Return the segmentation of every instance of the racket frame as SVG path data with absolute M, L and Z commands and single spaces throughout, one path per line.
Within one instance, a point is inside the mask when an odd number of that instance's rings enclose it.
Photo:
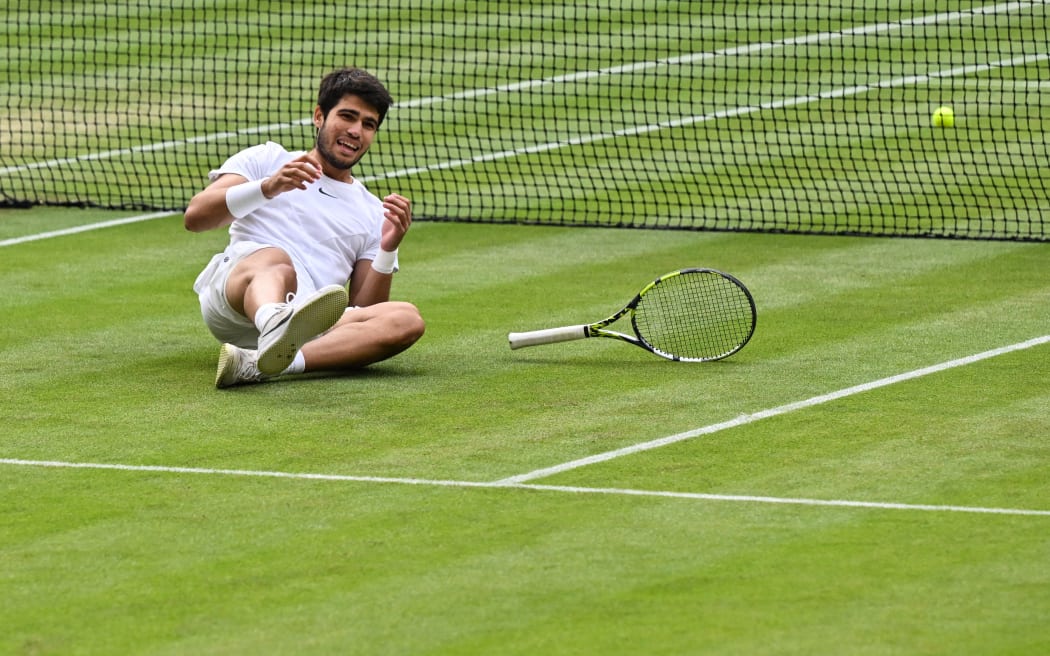
M 530 346 L 595 337 L 612 338 L 638 346 L 660 357 L 674 361 L 693 362 L 713 361 L 725 358 L 737 352 L 747 344 L 754 332 L 757 319 L 757 312 L 752 294 L 742 282 L 730 274 L 711 268 L 685 268 L 662 275 L 648 284 L 640 291 L 620 310 L 603 320 L 590 324 L 573 325 L 519 333 L 509 333 L 510 349 L 515 349 Z M 751 316 L 749 331 L 745 338 L 733 348 L 716 356 L 704 358 L 688 358 L 662 351 L 646 341 L 638 329 L 635 319 L 634 311 L 646 293 L 667 280 L 681 274 L 706 273 L 719 275 L 733 283 L 744 293 L 750 306 Z M 636 335 L 630 335 L 606 328 L 629 313 L 631 314 L 631 325 Z

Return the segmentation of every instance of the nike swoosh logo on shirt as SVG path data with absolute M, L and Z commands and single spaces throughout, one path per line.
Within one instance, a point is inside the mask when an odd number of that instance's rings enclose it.
M 326 191 L 325 191 L 323 187 L 319 187 L 319 192 L 324 195 L 330 197 L 339 199 L 338 198 L 338 196 L 332 194 Z

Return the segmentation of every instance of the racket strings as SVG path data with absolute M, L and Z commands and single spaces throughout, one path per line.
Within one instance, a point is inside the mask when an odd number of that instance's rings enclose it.
M 722 358 L 739 350 L 750 339 L 754 326 L 754 305 L 749 293 L 738 283 L 716 271 L 701 270 L 681 272 L 661 279 L 643 294 L 635 309 L 633 320 L 637 334 L 656 350 L 670 356 L 685 360 L 710 360 Z

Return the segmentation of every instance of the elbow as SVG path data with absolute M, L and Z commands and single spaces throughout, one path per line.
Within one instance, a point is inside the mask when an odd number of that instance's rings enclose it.
M 198 214 L 192 203 L 185 209 L 183 221 L 184 228 L 188 231 L 193 232 L 200 232 Z
M 191 201 L 184 213 L 184 228 L 188 231 L 197 233 L 207 231 L 210 227 L 209 222 L 206 215 L 199 206 Z

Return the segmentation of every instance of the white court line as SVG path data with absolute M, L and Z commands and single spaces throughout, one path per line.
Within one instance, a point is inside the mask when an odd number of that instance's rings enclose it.
M 1036 94 L 1050 90 L 1050 80 L 1018 80 L 975 78 L 954 83 L 959 86 L 992 92 L 1005 91 L 1019 95 L 1023 93 Z
M 956 22 L 976 16 L 1015 12 L 1047 4 L 1050 0 L 1033 0 L 1029 2 L 1011 2 L 959 11 L 948 12 L 895 21 L 872 24 L 835 31 L 822 32 L 764 42 L 729 47 L 708 52 L 693 53 L 660 59 L 619 65 L 593 71 L 580 71 L 542 79 L 524 81 L 490 88 L 469 90 L 437 97 L 425 98 L 399 103 L 397 107 L 404 108 L 430 105 L 449 100 L 470 99 L 506 92 L 520 92 L 555 84 L 571 83 L 599 78 L 604 76 L 630 74 L 660 67 L 677 66 L 732 57 L 747 56 L 787 47 L 817 45 L 856 36 L 865 36 L 900 30 L 906 28 Z
M 1050 343 L 1050 334 L 1026 341 L 938 364 L 817 396 L 801 401 L 775 407 L 696 429 L 598 454 L 495 481 L 495 484 L 515 484 L 546 477 L 601 462 L 658 448 L 690 439 L 749 424 L 764 419 L 819 405 L 850 396 L 957 367 L 971 364 L 979 361 L 1043 344 Z
M 0 247 L 15 245 L 44 239 L 68 235 L 121 225 L 139 222 L 176 215 L 178 212 L 167 211 L 140 215 L 90 224 L 81 225 L 59 230 L 51 231 L 20 237 L 0 240 Z
M 830 99 L 850 97 L 879 89 L 893 88 L 912 85 L 1019 65 L 1026 65 L 1050 60 L 1050 54 L 1041 53 L 1021 56 L 984 64 L 962 66 L 924 74 L 906 76 L 859 85 L 834 89 L 818 93 L 720 110 L 706 114 L 689 116 L 653 124 L 620 129 L 610 133 L 599 133 L 465 158 L 372 175 L 369 179 L 382 179 L 450 169 L 597 142 L 619 137 L 631 137 L 666 129 L 692 126 L 720 119 L 741 117 L 767 110 L 782 109 Z
M 377 483 L 456 488 L 511 489 L 578 494 L 594 494 L 728 502 L 890 510 L 1050 517 L 1050 510 L 970 506 L 898 503 L 848 500 L 832 500 L 742 495 L 730 495 L 617 488 L 600 488 L 529 484 L 512 484 L 412 478 L 379 477 L 308 473 L 136 465 L 32 460 L 0 458 L 0 464 L 15 466 L 106 470 L 136 472 L 231 476 L 350 482 Z
M 582 71 L 541 79 L 523 81 L 489 88 L 469 90 L 452 94 L 416 99 L 395 104 L 394 110 L 425 106 L 452 100 L 468 99 L 507 92 L 519 92 L 554 84 L 569 83 L 606 76 L 628 74 L 663 66 L 675 66 L 715 59 L 750 55 L 780 48 L 820 44 L 851 37 L 878 34 L 907 28 L 956 22 L 980 16 L 1017 12 L 1047 4 L 1050 0 L 1031 0 L 1020 2 L 1008 2 L 965 10 L 948 12 L 827 32 L 823 32 L 771 41 L 731 47 L 710 52 L 693 53 L 652 61 L 637 62 L 593 71 Z M 304 118 L 289 122 L 245 128 L 183 139 L 149 144 L 15 166 L 0 168 L 0 175 L 73 163 L 106 159 L 139 152 L 156 151 L 180 147 L 190 144 L 220 140 L 243 134 L 257 134 L 292 128 L 309 124 L 312 118 Z M 391 177 L 428 170 L 438 170 L 446 167 L 436 165 L 378 177 Z M 529 149 L 508 151 L 512 156 L 550 149 L 537 146 Z M 487 160 L 483 158 L 462 160 L 456 166 Z M 566 142 L 559 146 L 572 145 L 576 142 Z M 617 133 L 602 138 L 621 136 Z

